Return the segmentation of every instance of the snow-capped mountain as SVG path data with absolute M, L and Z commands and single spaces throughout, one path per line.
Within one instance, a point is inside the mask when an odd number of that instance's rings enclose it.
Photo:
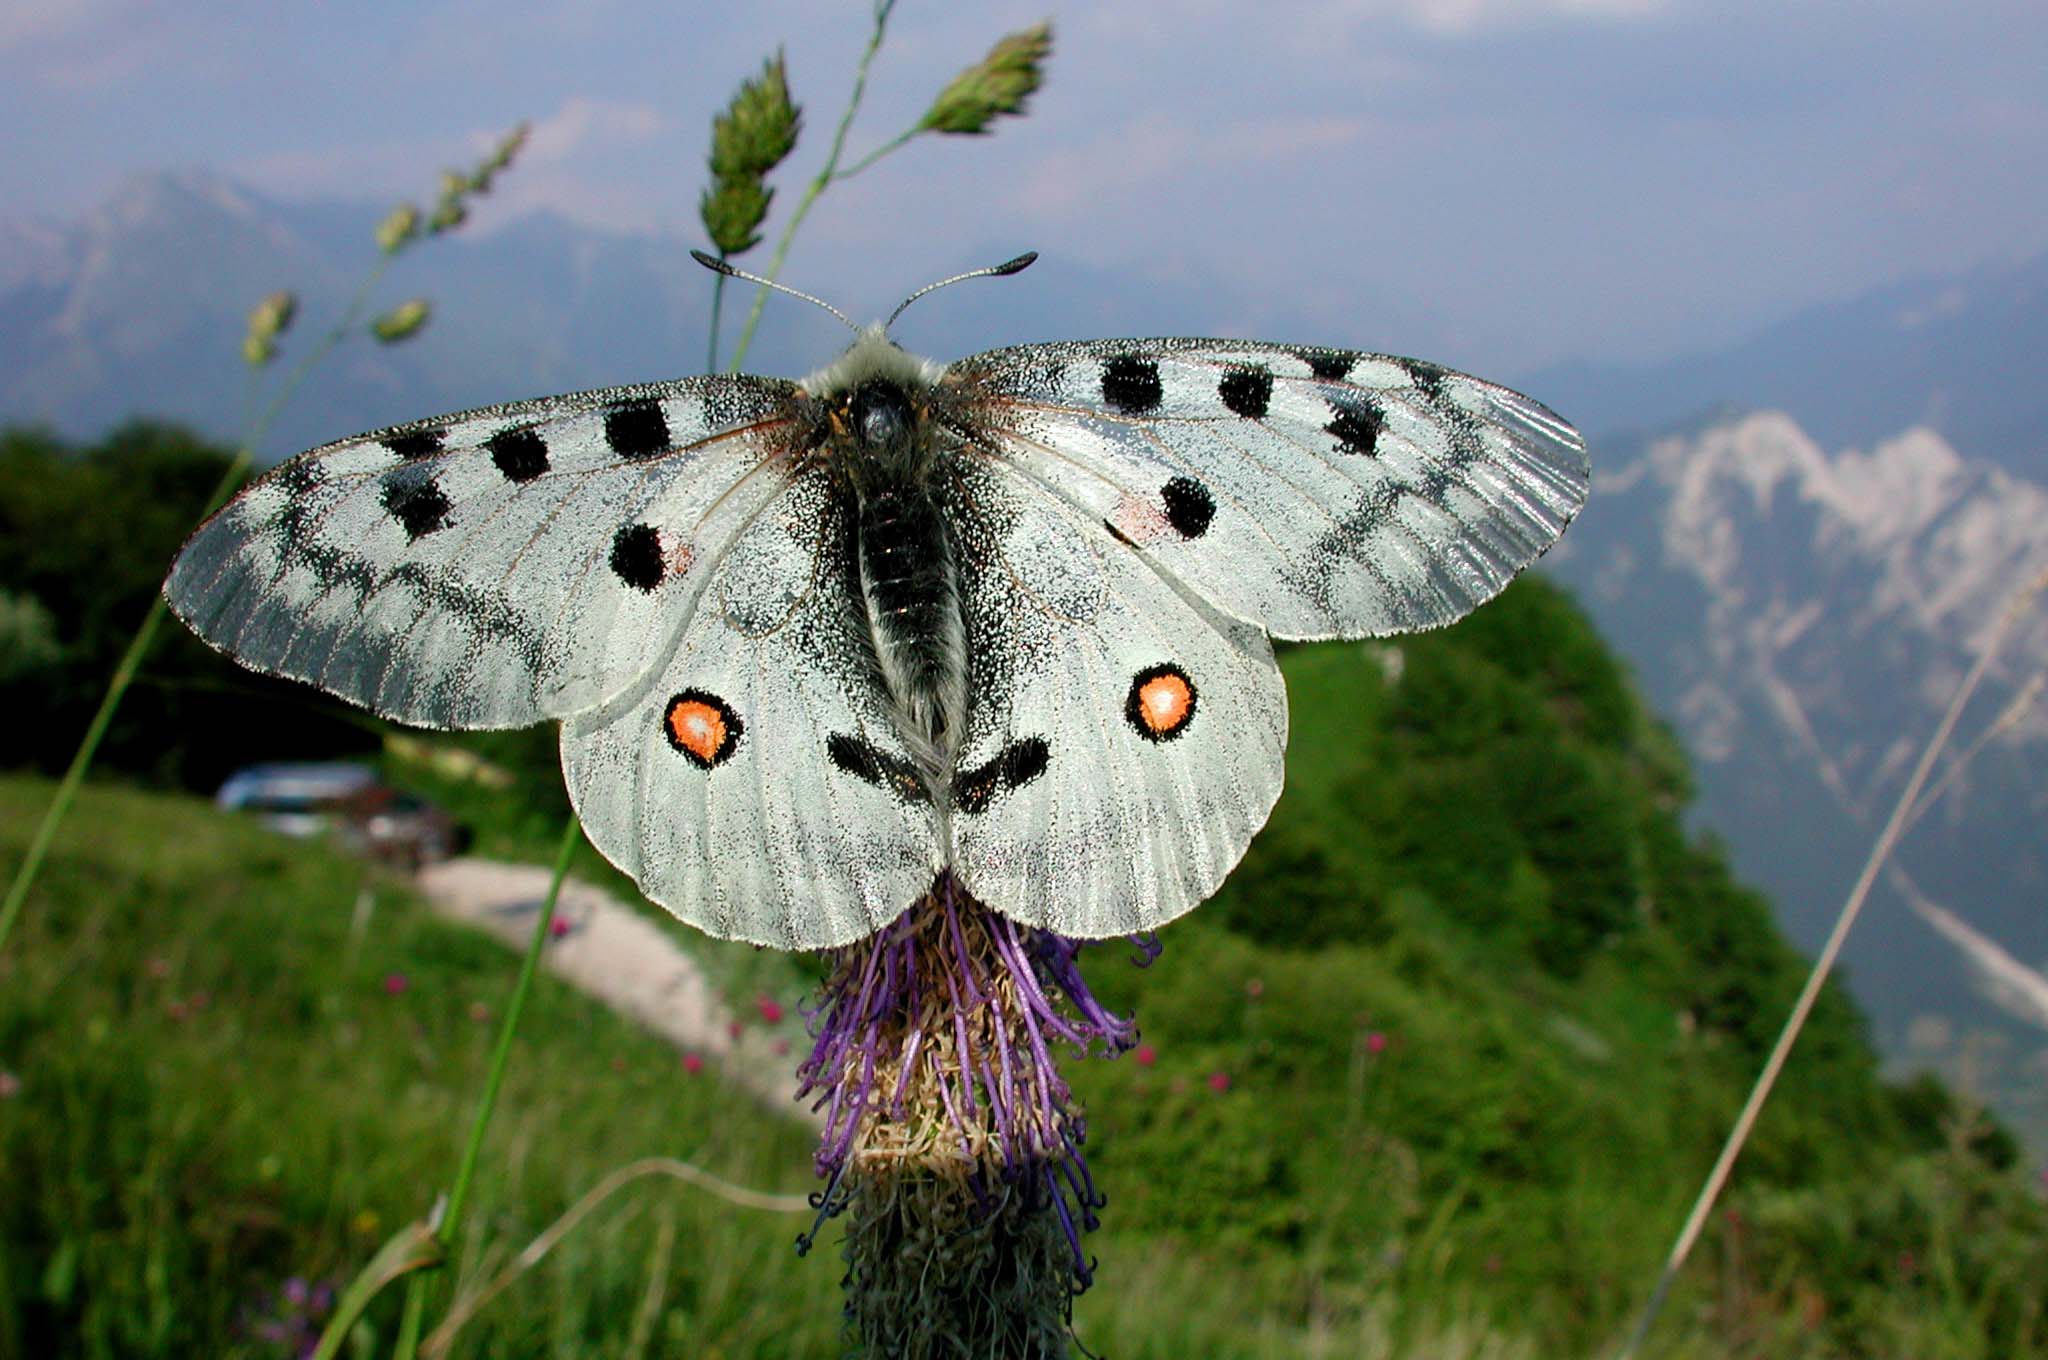
M 1898 875 L 1880 887 L 1847 951 L 1850 985 L 1874 1017 L 1888 1053 L 1933 1062 L 1991 1094 L 2013 1116 L 2048 1133 L 2048 1014 L 2026 980 L 2048 967 L 2048 595 L 2048 488 L 1958 453 L 1934 431 L 1915 427 L 1864 450 L 1825 451 L 1788 414 L 1766 411 L 1725 417 L 1626 447 L 1596 447 L 1596 494 L 1555 560 L 1697 757 L 1701 823 L 1726 839 L 1739 870 L 1774 896 L 1790 933 L 1809 949 L 1821 941 L 1927 741 L 1978 656 L 1996 641 L 2000 650 L 1932 773 L 1933 798 L 1901 843 Z

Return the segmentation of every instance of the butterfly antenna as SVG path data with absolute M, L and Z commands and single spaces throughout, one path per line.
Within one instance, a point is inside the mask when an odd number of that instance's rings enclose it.
M 746 272 L 700 250 L 692 249 L 689 253 L 700 264 L 716 273 L 760 285 L 789 295 L 823 308 L 852 330 L 859 334 L 859 327 L 837 308 L 819 298 L 783 284 Z
M 932 283 L 914 292 L 892 312 L 883 326 L 884 331 L 913 303 L 933 291 L 969 279 L 994 276 L 1001 277 L 1016 274 L 1031 265 L 1037 258 L 1037 252 L 1031 251 L 1000 264 L 966 272 Z

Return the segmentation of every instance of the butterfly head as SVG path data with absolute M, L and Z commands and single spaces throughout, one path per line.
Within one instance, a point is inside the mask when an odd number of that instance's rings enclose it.
M 866 328 L 836 361 L 801 381 L 802 388 L 820 405 L 823 424 L 840 450 L 860 455 L 854 466 L 880 464 L 894 467 L 921 462 L 916 453 L 929 445 L 931 402 L 946 366 L 908 353 L 877 325 Z

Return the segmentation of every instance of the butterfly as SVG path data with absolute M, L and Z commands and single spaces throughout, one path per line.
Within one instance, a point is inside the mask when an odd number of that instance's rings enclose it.
M 510 728 L 558 718 L 564 777 L 588 838 L 654 901 L 712 935 L 802 950 L 844 945 L 887 925 L 945 876 L 998 913 L 1075 938 L 1103 938 L 1158 927 L 1214 893 L 1266 819 L 1281 791 L 1288 703 L 1269 639 L 1366 638 L 1446 625 L 1491 597 L 1558 537 L 1589 491 L 1584 441 L 1561 417 L 1508 389 L 1425 362 L 1340 349 L 1199 338 L 1016 345 L 940 365 L 899 348 L 883 324 L 862 329 L 839 359 L 801 381 L 715 375 L 543 398 L 395 426 L 309 450 L 257 480 L 191 535 L 164 584 L 169 606 L 204 639 L 246 667 L 305 681 L 399 722 L 444 729 Z M 1022 270 L 1029 256 L 959 278 Z

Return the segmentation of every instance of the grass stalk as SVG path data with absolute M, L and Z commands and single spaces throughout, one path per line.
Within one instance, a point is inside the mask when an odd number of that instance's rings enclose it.
M 853 88 L 835 133 L 826 161 L 806 188 L 805 192 L 785 226 L 763 277 L 772 280 L 778 279 L 797 230 L 820 194 L 838 177 L 838 167 L 850 128 L 863 99 L 871 64 L 884 39 L 887 22 L 895 0 L 876 0 L 872 32 L 858 64 Z M 745 359 L 771 289 L 758 286 L 728 371 L 737 372 Z
M 580 836 L 580 825 L 573 812 L 566 820 L 547 891 L 544 897 L 510 997 L 505 1008 L 483 1088 L 436 1233 L 443 1244 L 454 1241 L 467 1202 L 483 1140 L 493 1114 L 518 1024 L 549 934 L 559 894 Z M 409 1280 L 394 1360 L 414 1360 L 418 1350 L 428 1284 L 427 1276 L 415 1273 Z
M 706 370 L 707 376 L 718 372 L 718 350 L 722 320 L 722 306 L 727 276 L 718 272 L 714 275 L 713 292 L 710 314 Z M 719 257 L 722 261 L 725 257 L 722 251 Z
M 120 704 L 152 646 L 168 608 L 161 594 L 155 597 L 108 682 L 108 687 L 66 770 L 0 906 L 0 951 L 3 951 L 49 850 Z M 197 520 L 203 521 L 221 507 L 241 483 L 253 463 L 254 453 L 283 407 L 315 365 L 357 323 L 370 295 L 388 267 L 391 255 L 381 254 L 376 265 L 368 272 L 339 318 L 291 369 L 268 404 L 251 419 L 235 455 L 217 483 Z
M 1650 1332 L 1674 1282 L 1693 1249 L 1745 1143 L 1806 1022 L 1877 877 L 1909 824 L 1922 808 L 1922 790 L 1968 704 L 2017 619 L 2048 580 L 2046 575 L 2016 592 L 1964 680 L 1959 684 L 1862 868 L 1751 1091 L 1701 1189 L 1643 1309 L 1613 1360 L 1633 1360 Z
M 540 1264 L 556 1246 L 609 1198 L 631 1184 L 651 1176 L 663 1176 L 697 1186 L 739 1207 L 794 1214 L 815 1213 L 815 1207 L 806 1195 L 768 1193 L 733 1184 L 688 1162 L 668 1157 L 645 1157 L 614 1169 L 577 1200 L 512 1259 L 498 1274 L 473 1292 L 459 1298 L 421 1348 L 421 1354 L 431 1360 L 446 1353 L 460 1327 L 523 1275 Z

